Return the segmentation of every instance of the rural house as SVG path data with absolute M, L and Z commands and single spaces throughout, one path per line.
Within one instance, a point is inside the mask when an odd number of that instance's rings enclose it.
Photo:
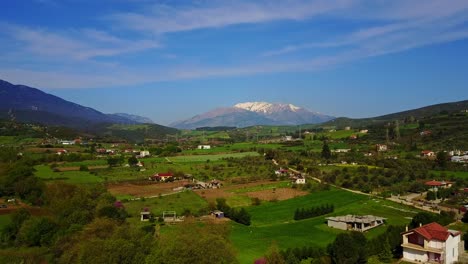
M 452 186 L 453 182 L 445 181 L 439 181 L 434 180 L 426 182 L 425 181 L 425 185 L 429 187 L 434 191 L 436 191 L 440 188 L 450 188 Z
M 211 149 L 211 146 L 209 145 L 198 145 L 198 147 L 197 148 L 202 150 L 207 149 Z
M 151 217 L 151 213 L 148 208 L 144 208 L 140 213 L 140 220 L 143 221 L 149 221 Z
M 164 182 L 173 177 L 173 174 L 170 172 L 166 172 L 168 173 L 157 173 L 151 176 L 150 176 L 149 180 L 158 181 L 164 181 Z
M 420 153 L 421 157 L 429 158 L 434 157 L 435 157 L 435 153 L 432 151 L 428 150 L 425 150 L 421 151 L 421 155 Z
M 325 219 L 327 219 L 327 223 L 329 227 L 335 228 L 343 230 L 349 230 L 363 232 L 384 224 L 386 218 L 370 215 L 361 216 L 355 215 L 348 215 L 344 216 L 329 217 Z
M 376 149 L 378 152 L 387 151 L 388 149 L 387 145 L 383 144 L 377 144 L 376 147 Z
M 406 261 L 428 263 L 426 262 L 435 263 L 441 263 L 448 264 L 455 263 L 458 259 L 459 253 L 459 249 L 461 245 L 460 232 L 458 231 L 450 230 L 434 222 L 402 233 L 403 239 L 403 260 Z

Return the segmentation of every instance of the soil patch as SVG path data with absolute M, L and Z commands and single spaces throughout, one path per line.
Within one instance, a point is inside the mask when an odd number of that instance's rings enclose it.
M 278 201 L 290 199 L 300 196 L 303 196 L 309 194 L 309 192 L 299 190 L 291 188 L 278 188 L 274 191 L 270 190 L 266 190 L 251 192 L 247 192 L 246 195 L 252 198 L 258 198 L 261 200 L 268 201 L 272 201 L 276 200 Z

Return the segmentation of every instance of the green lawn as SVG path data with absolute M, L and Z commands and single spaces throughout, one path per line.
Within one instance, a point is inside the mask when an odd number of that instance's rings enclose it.
M 76 171 L 58 172 L 54 172 L 49 166 L 45 165 L 38 165 L 34 167 L 36 170 L 35 175 L 40 178 L 46 180 L 62 180 L 68 183 L 77 184 L 88 184 L 99 183 L 104 181 L 102 178 L 89 173 L 88 171 Z
M 468 179 L 468 172 L 458 171 L 437 171 L 431 170 L 430 173 L 436 175 L 442 179 L 448 180 L 452 178 L 457 178 Z M 443 176 L 441 178 L 441 175 L 445 175 Z
M 186 191 L 180 193 L 148 199 L 125 202 L 124 205 L 127 211 L 132 217 L 128 219 L 131 223 L 140 225 L 144 224 L 140 220 L 140 213 L 143 208 L 147 208 L 156 216 L 162 216 L 163 211 L 175 211 L 179 215 L 183 213 L 185 209 L 187 209 L 196 214 L 199 210 L 207 207 L 208 203 L 195 193 L 191 191 Z
M 11 221 L 11 217 L 8 213 L 7 215 L 0 215 L 0 230 L 3 230 L 4 227 L 8 225 Z
M 231 239 L 238 251 L 240 263 L 251 263 L 257 258 L 261 257 L 268 249 L 272 241 L 276 241 L 281 250 L 290 247 L 301 247 L 305 245 L 314 245 L 320 247 L 324 247 L 333 241 L 337 234 L 344 231 L 328 228 L 325 222 L 326 217 L 334 215 L 359 214 L 370 214 L 388 218 L 387 223 L 397 225 L 407 224 L 416 211 L 410 208 L 394 203 L 336 189 L 328 191 L 322 191 L 305 196 L 278 202 L 266 202 L 258 206 L 247 208 L 252 217 L 252 225 L 248 227 L 234 223 L 232 223 Z M 329 215 L 298 221 L 293 220 L 295 208 L 316 206 L 326 203 L 335 204 L 335 212 Z M 383 232 L 385 228 L 379 227 L 366 233 L 366 237 L 373 237 Z M 400 209 L 409 211 L 400 211 Z
M 242 152 L 238 153 L 219 154 L 205 155 L 196 155 L 180 156 L 168 157 L 169 160 L 173 162 L 179 163 L 190 162 L 206 162 L 207 160 L 214 161 L 219 160 L 225 158 L 239 158 L 249 156 L 259 156 L 259 153 L 255 152 Z

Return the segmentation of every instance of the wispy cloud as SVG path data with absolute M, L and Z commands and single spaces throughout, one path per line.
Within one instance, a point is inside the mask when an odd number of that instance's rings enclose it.
M 358 0 L 317 1 L 295 0 L 276 1 L 268 0 L 260 1 L 229 1 L 201 2 L 187 6 L 149 5 L 144 1 L 140 12 L 123 12 L 106 15 L 104 20 L 113 31 L 98 30 L 90 28 L 66 29 L 59 30 L 55 29 L 23 26 L 12 24 L 0 24 L 0 35 L 6 35 L 11 39 L 20 44 L 18 49 L 39 57 L 68 58 L 76 69 L 39 70 L 18 66 L 0 69 L 0 77 L 14 82 L 49 88 L 86 88 L 134 85 L 156 82 L 203 78 L 255 75 L 282 72 L 319 71 L 361 59 L 399 52 L 428 45 L 453 41 L 468 38 L 468 1 L 462 0 L 443 1 L 429 0 L 423 2 L 410 0 L 378 1 L 367 2 Z M 182 33 L 193 30 L 219 28 L 241 24 L 266 23 L 271 21 L 292 20 L 314 25 L 316 16 L 324 17 L 345 24 L 350 20 L 359 22 L 360 27 L 344 27 L 346 32 L 331 32 L 325 35 L 317 35 L 314 42 L 297 40 L 285 46 L 277 45 L 278 49 L 266 50 L 257 57 L 243 58 L 229 66 L 207 60 L 195 65 L 183 61 L 183 56 L 158 42 L 160 35 L 169 40 L 176 32 Z M 105 67 L 90 64 L 96 59 L 102 57 L 112 57 L 119 62 L 119 55 L 150 50 L 157 48 L 165 48 L 161 56 L 167 64 L 149 63 L 142 65 L 137 64 L 124 67 L 118 64 Z M 317 54 L 326 49 L 326 56 L 308 55 Z M 284 56 L 288 54 L 302 54 L 300 56 Z M 308 54 L 307 49 L 316 51 Z M 157 37 L 156 41 L 148 36 Z M 206 43 L 197 43 L 200 47 Z
M 342 9 L 349 6 L 357 0 L 337 0 L 333 1 L 321 0 L 316 1 L 302 0 L 287 0 L 281 1 L 263 0 L 261 1 L 216 1 L 196 6 L 182 6 L 174 7 L 166 5 L 154 5 L 147 11 L 139 13 L 118 13 L 107 16 L 107 19 L 129 29 L 159 34 L 208 28 L 216 28 L 239 24 L 258 23 L 280 20 L 302 20 L 314 16 Z
M 347 46 L 351 49 L 371 50 L 375 54 L 386 54 L 388 50 L 393 52 L 396 50 L 405 50 L 409 47 L 414 48 L 421 46 L 467 38 L 462 32 L 468 30 L 466 23 L 468 20 L 468 1 L 426 1 L 422 5 L 420 1 L 394 1 L 391 7 L 385 6 L 374 8 L 372 12 L 363 11 L 361 6 L 352 7 L 356 10 L 361 10 L 363 13 L 355 12 L 351 12 L 353 18 L 368 19 L 378 20 L 381 25 L 364 27 L 351 32 L 343 36 L 336 36 L 332 39 L 319 42 L 309 42 L 289 45 L 277 49 L 266 51 L 260 55 L 267 57 L 284 55 L 287 54 L 315 48 L 333 48 Z
M 65 31 L 55 32 L 45 29 L 28 27 L 10 24 L 0 24 L 0 29 L 12 39 L 20 44 L 20 47 L 25 51 L 37 56 L 58 57 L 63 59 L 86 60 L 98 57 L 108 57 L 128 53 L 137 52 L 160 47 L 159 42 L 152 40 L 127 40 L 116 37 L 106 32 L 100 31 L 93 29 L 72 29 Z

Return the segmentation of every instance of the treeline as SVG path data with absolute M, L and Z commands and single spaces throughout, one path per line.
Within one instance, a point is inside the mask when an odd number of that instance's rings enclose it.
M 217 198 L 216 201 L 217 203 L 216 208 L 224 213 L 224 216 L 229 218 L 234 221 L 241 224 L 249 226 L 251 223 L 251 217 L 249 213 L 243 208 L 239 209 L 232 208 L 228 205 L 227 204 L 225 199 L 223 198 Z
M 334 212 L 334 205 L 325 204 L 327 205 L 316 206 L 318 207 L 306 208 L 299 208 L 295 210 L 294 216 L 294 220 L 300 220 L 319 216 Z

